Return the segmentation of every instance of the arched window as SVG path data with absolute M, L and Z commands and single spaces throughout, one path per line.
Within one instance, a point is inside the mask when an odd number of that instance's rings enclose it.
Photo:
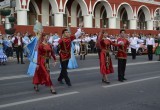
M 27 12 L 28 14 L 28 25 L 34 25 L 37 19 L 37 14 L 35 8 L 32 3 L 33 2 L 30 2 L 29 7 L 29 11 Z

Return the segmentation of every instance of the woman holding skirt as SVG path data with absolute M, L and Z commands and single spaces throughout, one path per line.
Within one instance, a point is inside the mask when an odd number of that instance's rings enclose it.
M 98 36 L 100 37 L 100 45 L 101 49 L 99 61 L 100 61 L 100 71 L 102 75 L 102 83 L 110 84 L 108 83 L 110 83 L 108 79 L 108 74 L 110 74 L 114 72 L 114 71 L 111 58 L 110 53 L 109 55 L 110 50 L 110 46 L 112 45 L 116 46 L 116 44 L 114 44 L 107 38 L 108 34 L 106 32 L 102 32 L 102 35 Z
M 52 56 L 54 60 L 54 67 L 56 63 L 56 58 L 51 46 L 51 44 L 50 46 L 47 42 L 48 38 L 47 40 L 48 36 L 46 35 L 42 35 L 42 39 L 41 37 L 38 45 L 38 55 L 37 66 L 33 79 L 33 84 L 35 85 L 34 87 L 35 91 L 39 91 L 38 86 L 39 85 L 41 84 L 42 85 L 44 84 L 45 86 L 50 87 L 50 90 L 52 94 L 56 94 L 56 92 L 52 83 L 50 76 L 49 61 L 51 58 Z

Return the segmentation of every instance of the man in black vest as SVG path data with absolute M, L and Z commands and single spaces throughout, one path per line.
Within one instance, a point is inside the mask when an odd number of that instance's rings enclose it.
M 18 65 L 19 63 L 19 55 L 21 58 L 21 64 L 25 64 L 23 61 L 23 40 L 22 36 L 18 31 L 17 35 L 15 35 L 12 39 L 13 44 L 16 52 L 17 60 Z

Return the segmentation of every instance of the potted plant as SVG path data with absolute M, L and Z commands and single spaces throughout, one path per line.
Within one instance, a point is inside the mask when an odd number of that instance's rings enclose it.
M 14 23 L 16 19 L 14 18 L 16 17 L 11 17 L 13 16 L 9 17 L 9 22 L 13 23 L 13 21 Z
M 11 10 L 7 9 L 5 10 L 1 10 L 1 15 L 4 16 L 9 16 L 11 14 Z
M 11 28 L 9 29 L 5 29 L 6 34 L 10 34 L 11 35 L 15 33 L 16 29 L 15 28 Z

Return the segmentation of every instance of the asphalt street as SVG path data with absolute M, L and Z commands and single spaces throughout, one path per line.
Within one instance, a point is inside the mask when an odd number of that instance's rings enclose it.
M 153 61 L 148 61 L 146 54 L 142 56 L 137 56 L 137 60 L 132 60 L 130 55 L 127 60 L 126 77 L 128 80 L 124 82 L 119 82 L 117 79 L 117 61 L 113 56 L 112 60 L 114 67 L 114 73 L 108 76 L 111 84 L 107 85 L 106 84 L 102 84 L 101 80 L 101 76 L 99 68 L 99 60 L 97 55 L 90 55 L 86 57 L 86 60 L 79 60 L 79 57 L 77 55 L 77 60 L 79 67 L 78 69 L 74 69 L 68 70 L 70 79 L 72 83 L 72 87 L 68 87 L 66 84 L 62 85 L 57 82 L 57 79 L 60 72 L 59 63 L 54 67 L 51 68 L 51 77 L 55 87 L 58 94 L 56 95 L 52 95 L 47 87 L 43 86 L 40 86 L 40 91 L 37 93 L 33 90 L 32 77 L 27 76 L 26 74 L 29 62 L 25 59 L 25 64 L 18 64 L 14 61 L 15 62 L 8 62 L 6 66 L 0 65 L 0 110 L 160 110 L 160 62 L 157 60 L 159 56 L 154 56 Z

